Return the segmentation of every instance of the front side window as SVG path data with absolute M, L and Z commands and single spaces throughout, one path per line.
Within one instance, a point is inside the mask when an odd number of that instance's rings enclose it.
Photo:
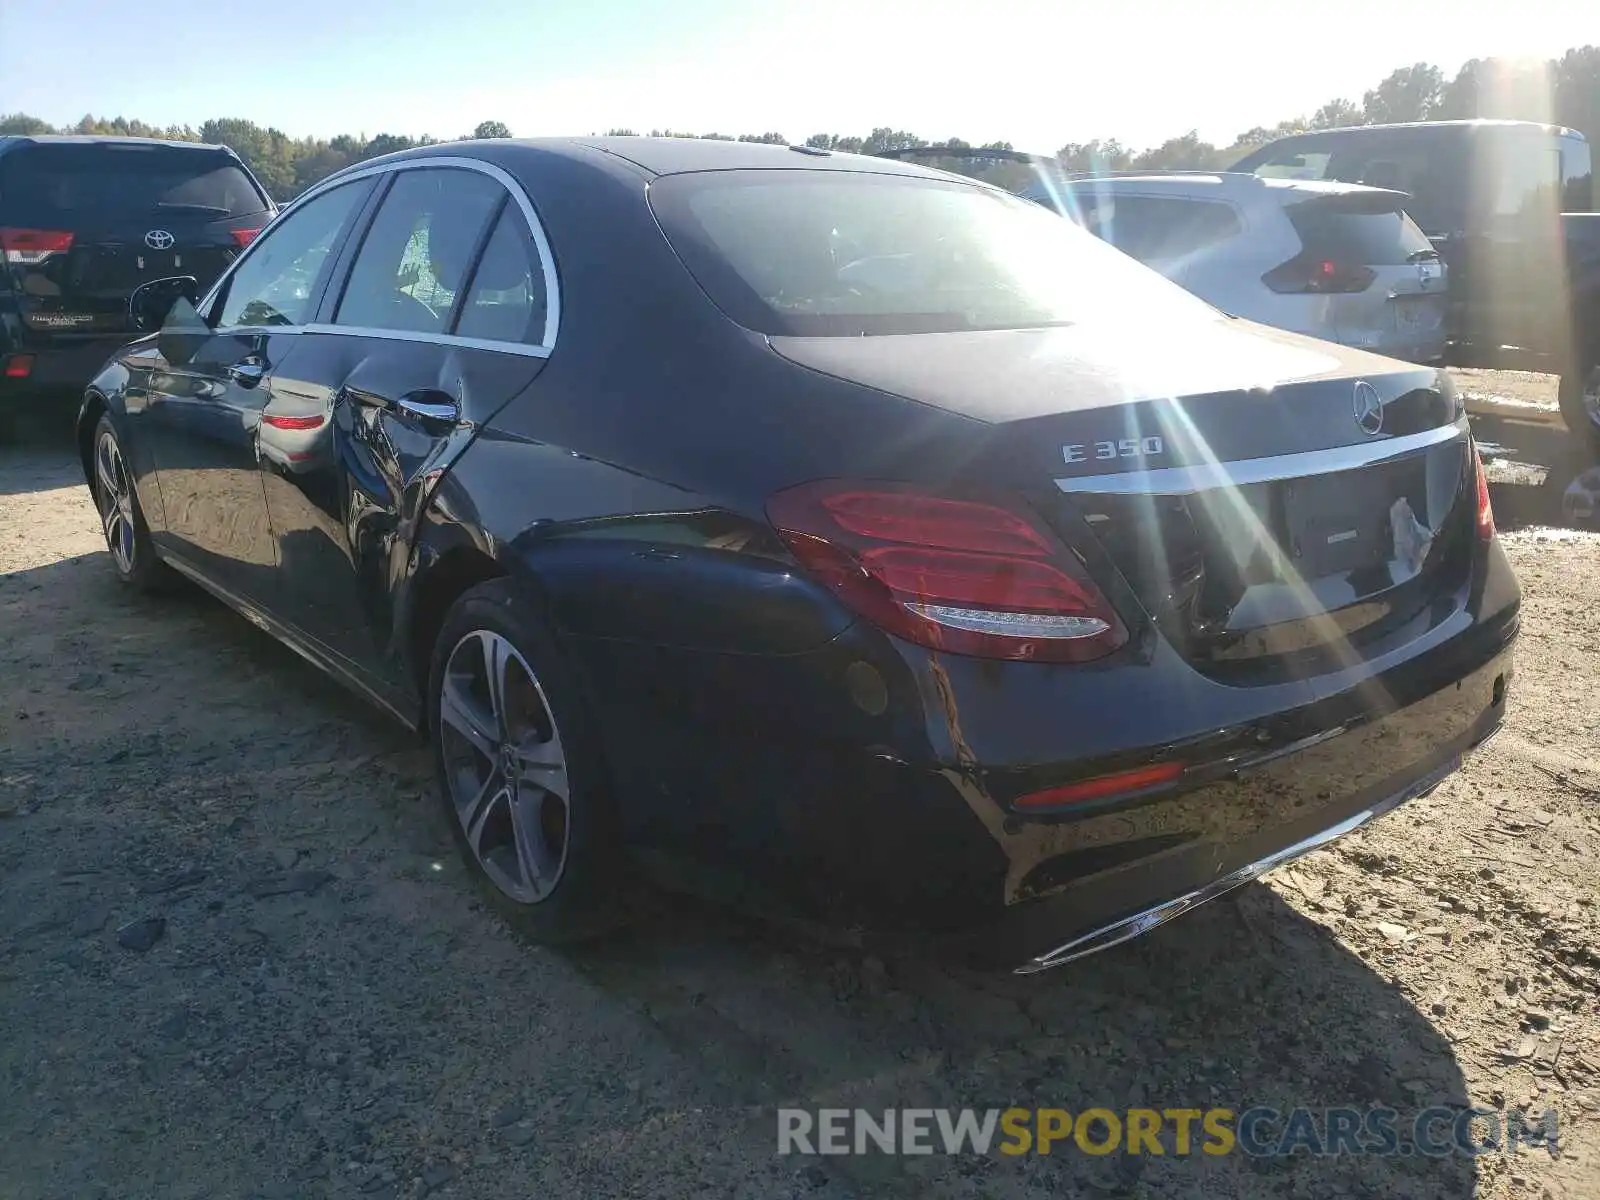
M 666 177 L 651 185 L 650 201 L 669 239 L 713 301 L 738 323 L 768 334 L 847 336 L 1041 327 L 1114 319 L 1218 319 L 1212 308 L 1067 221 L 1034 203 L 973 185 L 923 177 L 858 172 L 789 170 L 705 172 Z
M 340 325 L 407 332 L 442 334 L 447 333 L 452 312 L 487 226 L 508 193 L 498 182 L 478 172 L 449 168 L 408 169 L 397 174 L 358 252 L 334 322 Z
M 304 325 L 310 320 L 317 297 L 319 281 L 342 234 L 371 186 L 367 181 L 357 181 L 334 188 L 294 209 L 262 236 L 224 284 L 218 305 L 213 309 L 216 327 Z

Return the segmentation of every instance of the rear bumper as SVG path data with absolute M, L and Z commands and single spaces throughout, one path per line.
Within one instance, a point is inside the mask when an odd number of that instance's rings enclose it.
M 1321 808 L 1301 819 L 1265 829 L 1254 836 L 1224 846 L 1192 847 L 1184 853 L 1143 861 L 1114 887 L 1087 880 L 1072 892 L 1016 913 L 1010 929 L 984 933 L 982 957 L 1020 964 L 1012 968 L 1016 974 L 1036 974 L 1110 948 L 1156 928 L 1287 863 L 1329 845 L 1414 798 L 1428 794 L 1461 766 L 1466 755 L 1497 733 L 1503 722 L 1504 680 L 1510 677 L 1509 654 L 1505 662 L 1492 664 L 1479 675 L 1492 678 L 1490 704 L 1467 730 L 1389 781 Z M 1476 691 L 1485 680 L 1466 681 Z
M 56 338 L 43 343 L 14 345 L 5 357 L 28 356 L 32 364 L 28 376 L 20 378 L 0 378 L 0 401 L 43 391 L 81 391 L 115 353 L 130 340 L 132 335 L 110 337 Z
M 711 654 L 598 639 L 568 639 L 599 709 L 627 837 L 658 872 L 751 910 L 800 915 L 829 926 L 936 944 L 1008 969 L 1052 966 L 1154 926 L 1429 789 L 1503 721 L 1520 605 L 1519 589 L 1500 548 L 1490 545 L 1451 606 L 1436 606 L 1347 671 L 1256 686 L 1230 686 L 1202 677 L 1159 640 L 1114 662 L 1080 667 L 986 661 L 920 651 L 857 623 L 817 651 L 785 656 Z M 1144 763 L 1183 762 L 1184 775 L 1164 789 L 1037 813 L 1017 806 L 1021 795 Z

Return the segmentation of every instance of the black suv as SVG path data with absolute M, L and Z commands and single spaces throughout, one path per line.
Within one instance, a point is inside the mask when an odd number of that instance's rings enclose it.
M 0 273 L 0 423 L 4 423 L 45 389 L 81 390 L 110 354 L 138 332 L 130 320 L 129 299 L 136 288 L 155 279 L 189 277 L 203 291 L 276 213 L 276 205 L 237 155 L 227 147 L 131 138 L 29 136 L 0 138 L 0 246 L 6 263 Z

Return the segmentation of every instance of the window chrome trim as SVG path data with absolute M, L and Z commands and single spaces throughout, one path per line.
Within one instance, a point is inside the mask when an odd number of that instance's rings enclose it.
M 415 342 L 443 346 L 454 346 L 541 358 L 549 357 L 550 347 L 522 342 L 513 342 L 416 331 L 382 329 L 384 328 L 318 323 L 300 327 L 295 331 L 310 334 L 339 335 Z
M 1065 493 L 1182 495 L 1219 487 L 1255 484 L 1347 471 L 1375 465 L 1469 436 L 1465 419 L 1455 423 L 1408 435 L 1347 446 L 1268 457 L 1141 471 L 1055 479 L 1056 486 Z
M 475 171 L 499 181 L 518 206 L 531 232 L 546 291 L 546 320 L 540 343 L 505 341 L 324 324 L 270 327 L 262 332 L 284 333 L 301 332 L 337 333 L 461 346 L 546 358 L 551 354 L 559 331 L 561 300 L 554 259 L 544 228 L 529 197 L 513 176 L 494 164 L 459 156 L 440 155 L 415 158 L 389 163 L 379 163 L 337 173 L 316 184 L 277 212 L 277 216 L 214 284 L 199 308 L 203 313 L 221 287 L 281 220 L 318 196 L 337 187 L 365 178 L 425 168 L 451 168 Z M 254 327 L 213 330 L 217 333 L 255 332 Z

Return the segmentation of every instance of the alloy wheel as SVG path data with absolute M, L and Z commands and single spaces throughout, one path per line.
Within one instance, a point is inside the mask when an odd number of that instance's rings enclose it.
M 134 568 L 136 535 L 132 486 L 120 448 L 114 435 L 108 431 L 101 434 L 96 447 L 95 468 L 104 535 L 108 546 L 123 574 L 131 574 Z
M 508 639 L 491 631 L 477 630 L 464 635 L 451 650 L 442 675 L 439 700 L 439 732 L 450 799 L 470 850 L 490 880 L 510 898 L 524 904 L 537 903 L 549 895 L 559 882 L 566 864 L 569 836 L 569 783 L 564 748 L 544 691 L 524 657 Z

